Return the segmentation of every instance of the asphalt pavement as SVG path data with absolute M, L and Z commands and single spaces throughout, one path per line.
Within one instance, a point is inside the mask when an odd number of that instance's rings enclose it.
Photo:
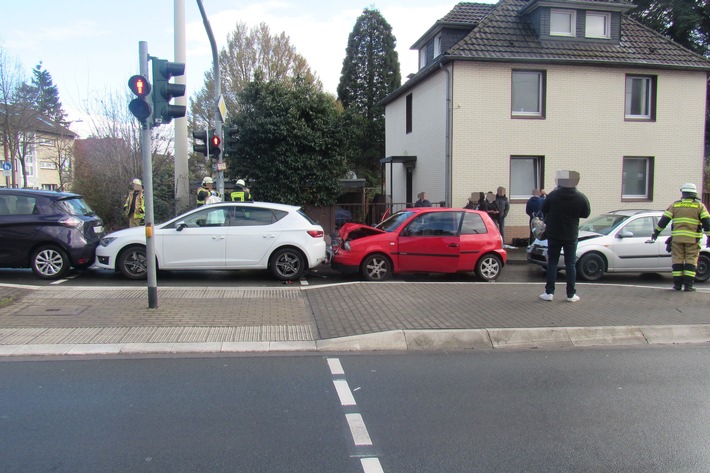
M 0 356 L 91 355 L 323 351 L 515 349 L 611 345 L 641 345 L 710 342 L 710 285 L 698 283 L 696 292 L 676 292 L 665 286 L 577 283 L 579 302 L 571 304 L 564 299 L 564 282 L 560 281 L 559 300 L 548 302 L 538 300 L 544 284 L 537 282 L 353 282 L 308 287 L 307 281 L 277 288 L 169 287 L 158 286 L 158 308 L 148 309 L 147 288 L 81 287 L 0 285 Z M 526 264 L 524 249 L 510 250 L 508 264 Z

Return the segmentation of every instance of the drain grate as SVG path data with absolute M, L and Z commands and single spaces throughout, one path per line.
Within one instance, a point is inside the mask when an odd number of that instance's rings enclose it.
M 35 305 L 26 307 L 14 313 L 13 316 L 73 316 L 78 315 L 85 311 L 89 306 L 41 306 Z

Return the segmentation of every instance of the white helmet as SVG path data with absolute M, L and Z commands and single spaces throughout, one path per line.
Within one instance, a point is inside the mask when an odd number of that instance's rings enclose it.
M 697 193 L 697 190 L 695 184 L 691 183 L 685 183 L 681 185 L 680 191 L 683 193 L 693 193 L 693 194 Z
M 142 181 L 140 179 L 136 178 L 134 178 L 131 183 L 133 185 L 137 185 L 142 186 Z
M 238 179 L 236 182 L 236 184 L 241 186 L 245 186 L 245 181 L 242 179 Z
M 208 176 L 204 178 L 202 182 L 203 185 L 208 184 L 213 184 L 213 179 L 210 177 Z

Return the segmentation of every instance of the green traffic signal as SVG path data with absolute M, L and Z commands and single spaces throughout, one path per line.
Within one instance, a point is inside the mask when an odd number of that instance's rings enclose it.
M 185 64 L 172 62 L 163 59 L 151 58 L 153 78 L 153 125 L 157 126 L 170 123 L 173 118 L 178 118 L 186 116 L 186 106 L 170 105 L 171 98 L 185 96 L 186 86 L 183 84 L 177 84 L 169 82 L 172 77 L 184 75 Z

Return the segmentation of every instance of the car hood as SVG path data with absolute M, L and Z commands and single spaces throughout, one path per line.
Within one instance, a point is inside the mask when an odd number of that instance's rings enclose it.
M 585 231 L 579 231 L 578 237 L 578 241 L 583 241 L 590 240 L 596 238 L 603 237 L 604 235 L 595 232 Z M 536 239 L 534 243 L 536 246 L 543 247 L 547 247 L 547 240 L 542 240 Z
M 357 223 L 346 223 L 339 229 L 339 236 L 342 241 L 352 240 L 368 236 L 382 234 L 387 232 L 380 229 L 375 228 L 365 224 Z
M 115 237 L 119 238 L 121 237 L 126 238 L 126 237 L 130 238 L 134 238 L 140 236 L 145 236 L 145 226 L 139 226 L 137 227 L 133 227 L 120 230 L 111 233 L 104 236 L 109 237 Z

